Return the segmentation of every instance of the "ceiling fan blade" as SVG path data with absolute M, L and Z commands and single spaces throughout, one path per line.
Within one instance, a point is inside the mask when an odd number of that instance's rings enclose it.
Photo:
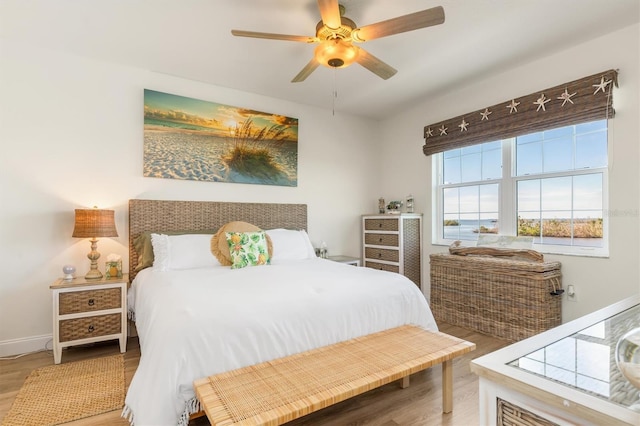
M 361 65 L 370 71 L 377 75 L 383 79 L 388 79 L 397 73 L 397 70 L 382 61 L 362 48 L 359 48 L 359 52 L 356 61 Z
M 445 21 L 444 9 L 440 6 L 383 21 L 354 30 L 352 34 L 354 41 L 362 42 L 400 33 L 410 31 L 435 25 L 441 24 Z
M 323 23 L 330 28 L 335 29 L 339 28 L 341 25 L 341 21 L 340 10 L 338 0 L 318 0 L 318 5 L 320 12 L 321 18 Z
M 231 30 L 232 35 L 236 36 L 267 39 L 278 40 L 292 41 L 309 43 L 313 43 L 317 41 L 315 37 L 306 36 L 290 35 L 271 33 L 255 32 L 251 31 L 235 30 Z
M 314 57 L 311 60 L 294 78 L 291 82 L 293 83 L 300 82 L 304 81 L 320 64 Z

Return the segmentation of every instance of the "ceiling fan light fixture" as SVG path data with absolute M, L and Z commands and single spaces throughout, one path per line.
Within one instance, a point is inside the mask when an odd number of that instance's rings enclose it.
M 358 58 L 359 48 L 341 39 L 330 39 L 322 42 L 315 48 L 315 59 L 322 65 L 331 68 L 343 68 L 349 66 Z

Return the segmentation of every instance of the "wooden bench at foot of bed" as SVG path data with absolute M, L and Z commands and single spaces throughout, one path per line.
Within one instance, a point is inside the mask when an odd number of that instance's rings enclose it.
M 194 382 L 196 394 L 210 422 L 215 426 L 246 425 L 279 425 L 394 381 L 402 379 L 402 388 L 409 385 L 409 375 L 442 363 L 443 387 L 443 412 L 448 413 L 452 411 L 453 399 L 453 386 L 452 359 L 475 349 L 475 344 L 438 332 L 432 332 L 413 326 L 403 326 L 331 345 L 201 379 Z

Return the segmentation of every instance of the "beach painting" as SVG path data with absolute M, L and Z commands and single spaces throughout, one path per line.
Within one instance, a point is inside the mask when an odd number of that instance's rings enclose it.
M 144 135 L 143 176 L 149 177 L 214 182 L 225 182 L 285 186 L 297 186 L 298 128 L 298 119 L 145 89 L 144 94 Z

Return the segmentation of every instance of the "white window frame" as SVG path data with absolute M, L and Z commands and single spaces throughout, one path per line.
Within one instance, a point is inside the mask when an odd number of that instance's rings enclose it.
M 602 173 L 603 183 L 603 247 L 568 246 L 564 245 L 534 244 L 533 249 L 542 253 L 594 257 L 609 257 L 609 207 L 608 203 L 609 195 L 609 188 L 608 167 L 591 168 L 554 173 L 544 173 L 521 176 L 515 176 L 515 154 L 516 138 L 502 140 L 502 178 L 493 180 L 466 182 L 462 184 L 448 185 L 440 184 L 443 180 L 443 153 L 433 154 L 432 159 L 432 205 L 434 209 L 432 219 L 432 245 L 451 245 L 455 240 L 443 238 L 443 221 L 442 189 L 446 187 L 463 186 L 470 186 L 495 182 L 499 184 L 499 199 L 500 235 L 506 235 L 515 236 L 517 232 L 516 191 L 518 180 L 542 179 L 563 176 L 574 176 L 584 174 Z M 608 135 L 608 163 L 611 164 L 611 129 L 609 126 Z M 475 245 L 474 241 L 462 241 L 463 245 Z

